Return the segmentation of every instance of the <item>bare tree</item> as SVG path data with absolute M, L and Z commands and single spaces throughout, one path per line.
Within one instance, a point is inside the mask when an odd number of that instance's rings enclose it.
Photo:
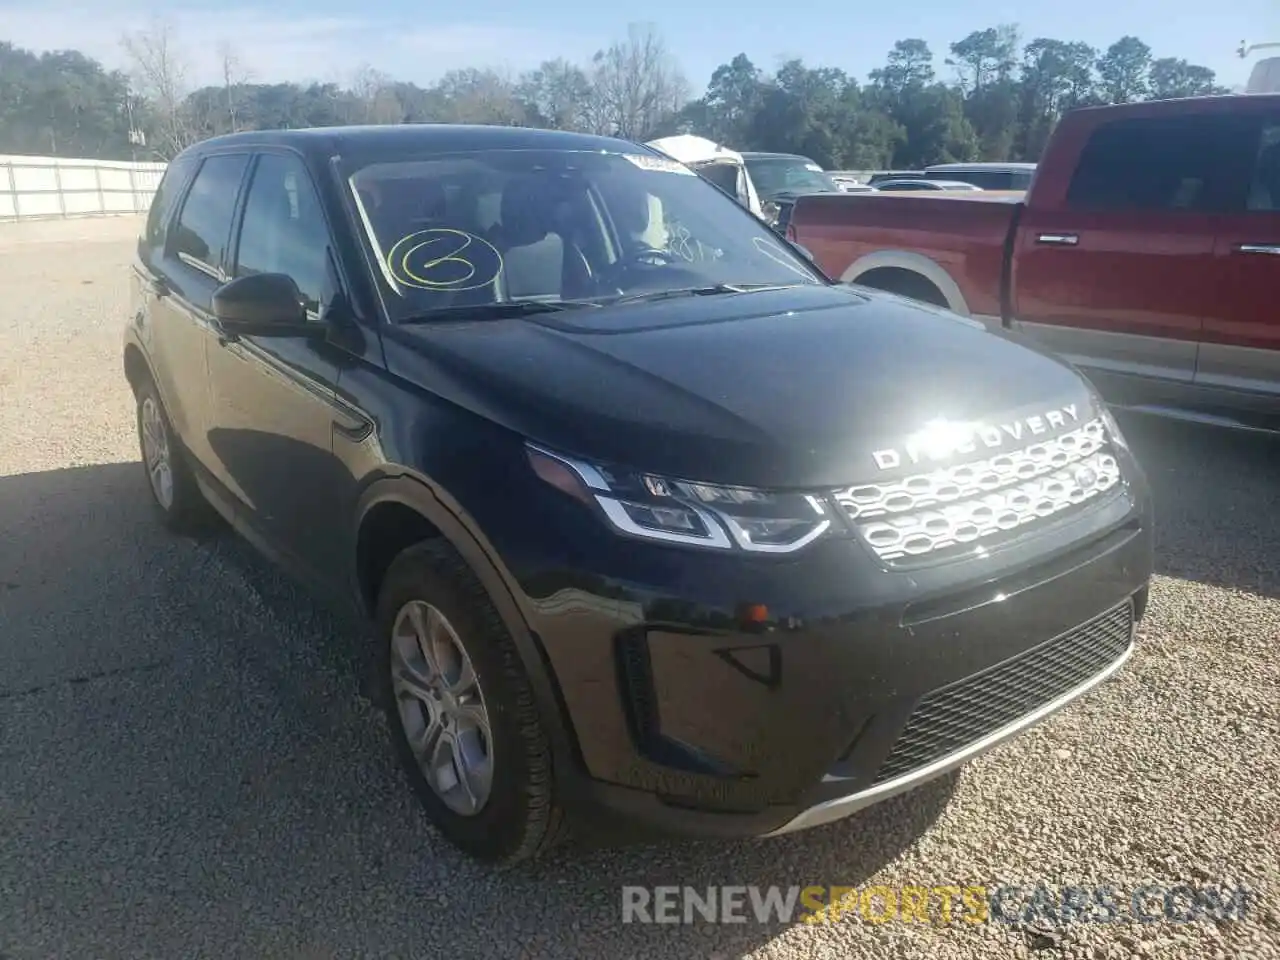
M 358 69 L 351 85 L 359 114 L 351 118 L 352 122 L 371 124 L 387 124 L 400 123 L 404 118 L 404 110 L 395 89 L 395 84 L 390 77 L 366 64 Z
M 535 119 L 554 128 L 566 130 L 581 130 L 588 126 L 586 119 L 592 94 L 590 78 L 582 68 L 562 58 L 543 62 L 536 70 L 528 72 L 521 78 L 516 95 L 527 104 Z
M 136 90 L 148 101 L 153 115 L 153 148 L 166 161 L 200 139 L 201 135 L 188 110 L 187 67 L 178 49 L 173 29 L 167 22 L 156 18 L 149 29 L 124 35 L 122 44 L 131 61 Z
M 527 112 L 518 95 L 516 82 L 501 71 L 490 69 L 466 68 L 449 71 L 438 82 L 436 89 L 443 101 L 447 116 L 452 122 L 461 123 L 504 125 L 517 125 L 527 122 Z
M 591 76 L 593 96 L 586 112 L 588 125 L 595 132 L 639 140 L 653 132 L 666 117 L 679 110 L 687 98 L 688 84 L 661 36 L 653 26 L 634 24 L 628 27 L 627 39 L 595 54 Z
M 225 94 L 230 132 L 237 132 L 240 128 L 238 113 L 238 103 L 241 89 L 250 79 L 236 50 L 230 41 L 224 39 L 218 43 L 218 49 L 221 77 Z

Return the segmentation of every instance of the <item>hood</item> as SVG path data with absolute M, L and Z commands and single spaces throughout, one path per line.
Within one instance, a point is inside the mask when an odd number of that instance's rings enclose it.
M 494 321 L 421 324 L 393 328 L 384 337 L 391 372 L 551 449 L 575 456 L 694 480 L 778 488 L 830 487 L 912 471 L 909 439 L 935 420 L 980 422 L 1001 433 L 1010 449 L 1070 428 L 1076 420 L 1052 411 L 1071 410 L 1081 424 L 1092 412 L 1092 393 L 1071 367 L 967 319 L 899 297 L 833 285 L 661 301 Z M 898 451 L 901 470 L 886 467 L 886 451 Z

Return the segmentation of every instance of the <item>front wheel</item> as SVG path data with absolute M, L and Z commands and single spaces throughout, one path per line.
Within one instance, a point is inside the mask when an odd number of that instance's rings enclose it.
M 534 858 L 556 844 L 563 834 L 564 816 L 557 802 L 551 751 L 527 675 L 512 639 L 482 585 L 460 557 L 446 543 L 431 541 L 409 548 L 392 563 L 380 593 L 377 614 L 380 682 L 395 752 L 426 814 L 447 840 L 471 856 L 489 862 L 507 863 Z

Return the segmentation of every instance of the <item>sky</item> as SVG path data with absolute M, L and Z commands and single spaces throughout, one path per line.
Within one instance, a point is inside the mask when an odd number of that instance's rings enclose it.
M 626 33 L 628 21 L 643 21 L 655 25 L 680 63 L 695 93 L 701 93 L 715 67 L 742 52 L 767 71 L 796 56 L 812 66 L 838 66 L 863 81 L 899 38 L 921 37 L 933 48 L 938 76 L 949 80 L 952 71 L 943 63 L 949 45 L 974 30 L 1006 23 L 1018 24 L 1024 41 L 1040 36 L 1083 41 L 1101 49 L 1125 34 L 1136 35 L 1152 47 L 1154 56 L 1177 56 L 1214 69 L 1225 86 L 1242 86 L 1258 53 L 1245 62 L 1235 53 L 1241 43 L 1280 42 L 1280 0 L 1236 0 L 1228 7 L 1188 0 L 1026 0 L 968 5 L 950 0 L 916 0 L 907 6 L 813 0 L 795 7 L 772 0 L 651 0 L 633 7 L 612 7 L 597 0 L 545 0 L 531 4 L 505 0 L 469 0 L 451 5 L 437 0 L 382 0 L 378 4 L 339 0 L 234 0 L 217 4 L 184 0 L 156 5 L 155 0 L 0 0 L 0 38 L 34 50 L 76 48 L 115 68 L 129 65 L 119 38 L 128 31 L 145 29 L 159 17 L 170 25 L 194 84 L 218 79 L 219 41 L 229 41 L 248 78 L 257 82 L 321 80 L 348 83 L 366 65 L 397 78 L 427 84 L 451 68 L 485 65 L 513 75 L 549 58 L 564 57 L 581 62 Z

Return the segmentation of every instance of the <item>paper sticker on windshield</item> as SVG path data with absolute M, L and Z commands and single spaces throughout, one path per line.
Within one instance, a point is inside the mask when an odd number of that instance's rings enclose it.
M 399 240 L 386 255 L 387 265 L 395 280 L 404 286 L 418 289 L 454 292 L 474 290 L 494 283 L 502 272 L 503 260 L 497 249 L 481 238 L 463 231 L 446 228 L 436 228 L 413 233 Z
M 634 165 L 641 169 L 696 176 L 692 170 L 677 161 L 664 157 L 645 155 L 622 154 L 623 157 Z
M 815 163 L 806 163 L 804 167 L 808 170 L 816 172 L 822 172 L 823 168 L 819 165 Z

